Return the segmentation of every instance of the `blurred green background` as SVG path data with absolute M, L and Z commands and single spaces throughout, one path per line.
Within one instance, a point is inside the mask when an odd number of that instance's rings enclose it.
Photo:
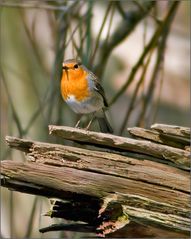
M 156 1 L 155 5 L 150 7 L 151 11 L 146 13 L 144 18 L 137 22 L 134 29 L 130 27 L 136 21 L 135 15 L 136 11 L 144 12 L 149 6 L 148 1 L 67 1 L 63 0 L 53 1 L 1 1 L 0 6 L 0 40 L 1 114 L 1 160 L 25 160 L 24 155 L 8 148 L 5 142 L 5 136 L 9 135 L 41 141 L 56 142 L 56 139 L 48 135 L 48 124 L 75 126 L 78 117 L 69 109 L 61 98 L 59 86 L 60 82 L 62 61 L 69 58 L 81 58 L 84 63 L 98 75 L 104 87 L 108 101 L 112 102 L 108 112 L 108 117 L 114 129 L 114 133 L 127 136 L 126 128 L 133 126 L 149 127 L 153 122 L 189 126 L 190 82 L 190 1 L 181 1 L 175 13 L 175 17 L 167 30 L 167 37 L 162 33 L 154 47 L 150 49 L 143 63 L 139 67 L 130 85 L 116 98 L 121 88 L 129 79 L 133 68 L 156 30 L 160 27 L 171 6 L 174 1 Z M 49 219 L 40 215 L 49 209 L 48 199 L 12 192 L 1 188 L 1 238 L 53 238 L 58 237 L 71 238 L 78 238 L 84 234 L 67 232 L 61 233 L 48 233 L 43 235 L 38 232 L 39 228 L 59 220 Z M 160 64 L 156 65 L 156 60 L 161 50 L 160 45 L 161 40 L 166 39 L 164 48 L 159 60 Z M 109 46 L 113 38 L 117 40 L 115 47 L 106 49 L 110 53 L 106 56 L 105 46 Z M 129 26 L 130 30 L 120 41 L 120 34 L 115 29 L 120 29 L 122 35 Z M 99 130 L 96 123 L 91 130 Z M 157 74 L 152 77 L 156 66 Z

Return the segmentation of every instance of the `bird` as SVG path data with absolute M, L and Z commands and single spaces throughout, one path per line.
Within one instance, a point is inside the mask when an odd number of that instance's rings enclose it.
M 69 107 L 76 113 L 82 116 L 85 114 L 93 114 L 92 121 L 91 119 L 86 129 L 88 130 L 93 120 L 97 118 L 100 128 L 101 132 L 106 133 L 113 133 L 113 129 L 108 121 L 106 116 L 105 111 L 108 106 L 107 100 L 106 99 L 104 90 L 95 74 L 94 74 L 83 65 L 80 60 L 72 59 L 68 59 L 63 62 L 62 67 L 62 72 L 60 88 L 62 97 Z M 75 127 L 78 127 L 80 123 L 80 118 Z

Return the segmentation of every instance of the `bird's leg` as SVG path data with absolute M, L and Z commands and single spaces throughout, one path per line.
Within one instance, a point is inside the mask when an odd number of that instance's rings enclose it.
M 88 130 L 90 127 L 95 118 L 95 115 L 93 114 L 92 118 L 89 122 L 85 129 Z
M 82 117 L 82 114 L 81 116 L 80 114 L 79 119 L 76 124 L 75 127 L 76 128 L 78 128 L 79 125 Z

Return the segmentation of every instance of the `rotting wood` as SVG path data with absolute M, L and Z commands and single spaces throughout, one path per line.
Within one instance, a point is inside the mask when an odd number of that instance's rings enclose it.
M 28 161 L 31 161 L 42 164 L 55 166 L 60 167 L 68 166 L 73 168 L 105 174 L 149 183 L 164 186 L 182 191 L 189 192 L 190 188 L 189 180 L 188 179 L 189 173 L 185 172 L 180 169 L 156 162 L 152 162 L 145 157 L 143 160 L 139 160 L 132 157 L 128 157 L 111 153 L 85 149 L 62 145 L 45 143 L 25 140 L 13 137 L 6 137 L 6 140 L 10 147 L 13 147 L 26 152 Z
M 145 212 L 141 214 L 141 222 L 149 224 L 152 220 L 160 225 L 160 221 L 165 221 L 166 227 L 183 231 L 188 231 L 190 227 L 186 224 L 189 219 L 189 193 L 180 192 L 180 191 L 146 183 L 118 177 L 92 172 L 66 167 L 58 167 L 41 164 L 37 164 L 33 162 L 26 162 L 26 163 L 10 161 L 5 161 L 1 163 L 1 173 L 5 176 L 18 181 L 22 181 L 30 183 L 31 185 L 37 185 L 41 187 L 45 186 L 53 190 L 55 189 L 61 193 L 63 199 L 65 192 L 89 195 L 89 196 L 97 198 L 106 198 L 115 195 L 116 191 L 120 196 L 119 204 L 125 205 L 127 200 L 127 205 L 131 205 L 133 214 L 128 211 L 128 215 L 133 218 L 140 219 L 140 212 L 141 208 Z M 176 223 L 171 221 L 170 219 L 173 215 L 176 216 Z M 127 193 L 131 191 L 131 195 Z M 154 209 L 151 205 L 155 205 Z M 185 224 L 183 228 L 182 224 Z M 169 219 L 167 221 L 168 215 Z
M 164 145 L 157 144 L 147 140 L 137 140 L 129 138 L 126 138 L 109 134 L 99 133 L 76 128 L 62 126 L 58 126 L 50 125 L 49 130 L 50 134 L 53 134 L 69 140 L 86 143 L 87 144 L 92 144 L 111 148 L 115 148 L 128 151 L 145 154 L 154 156 L 174 163 L 179 166 L 186 168 L 184 169 L 189 169 L 190 163 L 190 152 L 180 149 Z
M 150 140 L 154 142 L 159 143 L 165 145 L 171 146 L 177 148 L 186 149 L 184 148 L 190 144 L 190 140 L 184 137 L 179 137 L 166 134 L 160 132 L 155 130 L 145 129 L 137 127 L 132 127 L 134 128 L 128 128 L 128 132 L 133 136 L 139 139 L 143 139 Z
M 184 137 L 185 138 L 190 139 L 190 128 L 186 127 L 178 126 L 174 125 L 158 124 L 153 124 L 151 127 L 151 129 L 154 129 L 160 132 L 171 135 Z
M 52 126 L 61 134 L 65 134 L 63 138 L 98 146 L 87 149 L 76 147 L 25 140 L 13 137 L 7 137 L 6 139 L 9 146 L 22 151 L 27 154 L 27 162 L 5 161 L 1 163 L 1 171 L 2 175 L 1 182 L 4 187 L 22 192 L 49 197 L 55 197 L 64 201 L 54 201 L 62 207 L 55 206 L 45 215 L 53 217 L 58 217 L 76 221 L 83 221 L 82 225 L 78 224 L 63 226 L 63 230 L 81 230 L 95 232 L 102 235 L 116 231 L 130 222 L 137 222 L 146 225 L 152 225 L 156 227 L 163 227 L 171 231 L 178 231 L 183 235 L 188 235 L 190 227 L 190 206 L 189 199 L 190 195 L 189 172 L 176 167 L 182 166 L 188 170 L 186 161 L 190 152 L 185 150 L 176 148 L 177 144 L 171 147 L 162 144 L 166 142 L 155 143 L 145 140 L 139 140 L 119 137 L 112 135 L 93 132 L 67 127 Z M 128 156 L 121 155 L 117 152 L 101 152 L 99 147 L 104 147 L 127 152 Z M 165 164 L 165 159 L 169 157 L 175 164 L 170 166 Z M 151 161 L 151 157 L 162 158 L 161 162 Z M 154 147 L 154 150 L 149 154 L 148 149 Z M 54 225 L 52 231 L 60 226 Z M 47 227 L 44 231 L 52 229 Z M 137 154 L 142 157 L 136 158 Z M 178 135 L 181 139 L 185 137 Z M 179 142 L 176 137 L 175 142 Z M 145 131 L 141 128 L 141 132 Z M 160 149 L 158 153 L 156 149 Z M 163 151 L 165 148 L 165 156 Z M 187 142 L 183 140 L 180 142 Z M 178 166 L 177 162 L 179 156 Z

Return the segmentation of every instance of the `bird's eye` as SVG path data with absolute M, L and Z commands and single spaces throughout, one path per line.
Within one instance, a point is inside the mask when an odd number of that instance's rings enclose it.
M 76 69 L 79 67 L 78 64 L 75 64 L 74 67 Z

